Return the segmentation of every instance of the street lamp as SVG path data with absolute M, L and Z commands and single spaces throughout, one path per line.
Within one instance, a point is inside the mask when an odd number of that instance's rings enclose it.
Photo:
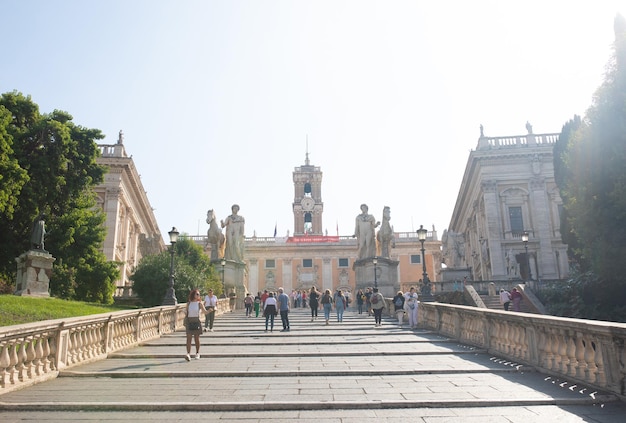
M 377 288 L 378 288 L 377 279 L 377 257 L 374 257 L 372 260 L 372 261 L 374 265 L 374 287 Z
M 170 240 L 170 252 L 171 256 L 170 265 L 169 282 L 169 286 L 167 290 L 163 301 L 163 305 L 177 305 L 177 300 L 175 295 L 174 282 L 174 265 L 175 245 L 177 241 L 179 233 L 174 226 L 168 233 Z
M 522 240 L 524 244 L 526 257 L 527 261 L 528 271 L 529 280 L 532 280 L 532 274 L 531 270 L 530 261 L 528 253 L 528 249 L 527 245 L 529 240 L 529 233 L 525 230 L 522 235 Z
M 225 266 L 226 262 L 225 258 L 222 258 L 221 260 L 222 272 L 222 285 L 223 291 L 222 298 L 226 298 L 225 281 Z
M 417 231 L 418 239 L 421 244 L 421 249 L 423 269 L 423 287 L 422 291 L 423 295 L 428 296 L 430 295 L 430 283 L 426 269 L 425 256 L 425 252 L 424 243 L 426 239 L 427 234 L 427 230 L 421 224 L 420 227 Z

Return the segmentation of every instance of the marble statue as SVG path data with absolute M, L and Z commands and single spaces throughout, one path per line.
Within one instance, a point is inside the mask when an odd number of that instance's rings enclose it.
M 368 214 L 368 207 L 365 203 L 360 206 L 362 213 L 356 217 L 355 232 L 353 236 L 357 238 L 358 252 L 358 260 L 376 256 L 375 228 L 381 223 L 376 221 L 373 215 Z
M 392 228 L 390 224 L 390 208 L 386 205 L 383 210 L 383 217 L 381 226 L 377 234 L 377 239 L 380 246 L 380 255 L 383 257 L 390 258 L 390 245 L 394 237 Z
M 207 233 L 208 241 L 211 247 L 211 261 L 216 261 L 220 259 L 224 254 L 224 248 L 225 238 L 216 220 L 216 216 L 213 209 L 209 210 L 208 209 L 206 221 L 209 226 Z
M 35 250 L 46 251 L 44 244 L 46 234 L 45 225 L 45 214 L 42 213 L 34 220 L 31 233 L 31 248 Z
M 231 208 L 232 214 L 220 222 L 222 228 L 226 228 L 225 243 L 225 252 L 224 257 L 226 260 L 230 260 L 238 262 L 243 262 L 244 256 L 244 240 L 245 236 L 244 234 L 245 220 L 242 216 L 238 215 L 240 208 L 236 203 Z

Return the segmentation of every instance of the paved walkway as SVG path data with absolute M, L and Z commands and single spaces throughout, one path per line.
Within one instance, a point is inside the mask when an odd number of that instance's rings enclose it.
M 291 312 L 291 331 L 281 332 L 280 317 L 273 332 L 264 332 L 263 318 L 246 318 L 241 310 L 216 318 L 215 331 L 202 335 L 201 359 L 188 362 L 184 359 L 185 333 L 179 332 L 111 356 L 109 359 L 64 370 L 57 379 L 0 396 L 0 421 L 86 422 L 103 421 L 144 422 L 188 422 L 201 420 L 211 422 L 353 422 L 481 422 L 626 422 L 626 404 L 611 396 L 561 380 L 557 380 L 424 330 L 400 328 L 390 320 L 384 320 L 381 328 L 374 328 L 373 318 L 347 311 L 342 322 L 332 321 L 327 327 L 322 318 L 311 323 L 309 309 L 296 309 Z

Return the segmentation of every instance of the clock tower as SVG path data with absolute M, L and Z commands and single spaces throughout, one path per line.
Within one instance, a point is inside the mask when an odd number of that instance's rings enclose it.
M 295 168 L 293 173 L 294 191 L 293 214 L 294 212 L 294 236 L 313 235 L 323 235 L 322 228 L 322 222 L 323 204 L 321 194 L 322 173 L 319 167 L 310 165 L 310 163 L 307 151 L 304 165 Z

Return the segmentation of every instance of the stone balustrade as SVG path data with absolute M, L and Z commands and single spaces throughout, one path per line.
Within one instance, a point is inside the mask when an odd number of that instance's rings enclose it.
M 618 323 L 499 311 L 438 303 L 420 303 L 418 311 L 419 315 L 418 320 L 422 326 L 464 343 L 486 349 L 491 353 L 521 364 L 531 366 L 544 373 L 617 394 L 624 399 L 626 394 L 626 324 Z
M 418 309 L 420 325 L 463 343 L 483 348 L 493 354 L 520 364 L 533 367 L 544 373 L 616 394 L 626 399 L 626 324 L 501 311 L 438 303 L 421 303 Z M 125 349 L 176 330 L 182 326 L 186 304 L 152 308 L 33 323 L 0 328 L 0 394 L 56 377 L 61 369 L 105 358 L 109 353 Z M 217 314 L 228 311 L 228 299 L 219 299 Z M 387 312 L 393 309 L 391 302 L 387 299 Z
M 109 353 L 125 349 L 172 332 L 183 325 L 186 303 L 175 306 L 159 307 L 94 315 L 64 319 L 52 320 L 5 327 L 0 327 L 0 394 L 21 388 L 56 377 L 61 369 L 106 358 Z M 217 314 L 223 314 L 228 308 L 228 299 L 218 300 Z

